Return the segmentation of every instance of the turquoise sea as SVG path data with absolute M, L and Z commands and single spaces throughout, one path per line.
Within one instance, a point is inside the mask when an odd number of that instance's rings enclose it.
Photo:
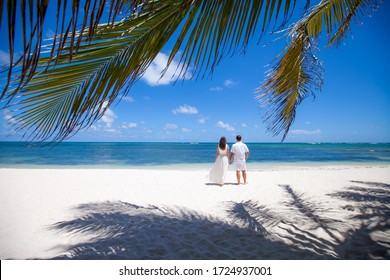
M 215 151 L 217 143 L 166 143 L 132 142 L 128 143 L 84 142 L 64 142 L 55 146 L 51 145 L 46 146 L 29 144 L 20 142 L 0 142 L 0 168 L 127 168 L 143 168 L 148 167 L 155 168 L 171 166 L 209 166 L 215 160 Z M 385 165 L 390 164 L 390 143 L 322 143 L 318 144 L 308 143 L 246 143 L 250 150 L 249 168 L 253 166 L 306 165 L 304 166 L 340 164 Z M 234 143 L 229 143 L 230 148 Z

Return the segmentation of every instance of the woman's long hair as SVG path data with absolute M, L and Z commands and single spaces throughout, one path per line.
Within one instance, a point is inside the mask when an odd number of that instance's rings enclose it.
M 221 137 L 219 143 L 219 147 L 221 150 L 225 150 L 226 148 L 226 139 L 223 135 L 223 137 Z

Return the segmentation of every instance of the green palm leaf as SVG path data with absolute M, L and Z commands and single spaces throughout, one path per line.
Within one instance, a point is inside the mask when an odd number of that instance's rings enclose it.
M 361 13 L 366 12 L 370 9 L 377 7 L 378 1 L 360 0 L 324 0 L 309 10 L 307 14 L 291 28 L 287 31 L 291 41 L 287 48 L 279 55 L 280 59 L 276 62 L 269 72 L 264 82 L 257 90 L 259 94 L 257 97 L 262 107 L 269 108 L 264 116 L 264 120 L 268 124 L 267 128 L 270 133 L 275 136 L 283 133 L 282 141 L 284 140 L 295 118 L 297 107 L 307 96 L 311 95 L 315 96 L 315 91 L 320 90 L 323 82 L 323 69 L 322 62 L 316 57 L 314 53 L 317 47 L 317 40 L 319 36 L 324 30 L 330 38 L 327 45 L 338 45 L 346 36 L 351 20 Z
M 57 66 L 46 69 L 46 64 L 49 60 L 42 59 L 41 69 L 33 79 L 21 89 L 21 101 L 16 104 L 20 113 L 16 116 L 23 128 L 31 131 L 34 140 L 43 140 L 54 136 L 54 140 L 61 141 L 76 131 L 92 124 L 94 120 L 100 118 L 125 85 L 134 83 L 156 56 L 181 20 L 181 18 L 176 16 L 181 8 L 177 5 L 163 5 L 153 8 L 154 14 L 144 13 L 129 18 L 110 27 L 106 25 L 98 26 L 96 35 L 90 43 L 78 46 L 78 53 L 70 62 L 68 59 L 70 50 L 64 49 L 65 53 L 57 57 Z M 153 44 L 155 48 L 145 48 Z
M 8 45 L 10 61 L 10 66 L 8 70 L 8 78 L 0 97 L 4 98 L 10 85 L 14 80 L 13 76 L 15 69 L 18 75 L 17 88 L 28 82 L 34 76 L 40 61 L 42 55 L 43 39 L 43 29 L 50 0 L 18 0 L 8 0 L 4 11 L 7 15 L 8 39 Z M 92 37 L 98 25 L 102 18 L 104 9 L 106 9 L 107 0 L 84 0 L 82 5 L 81 1 L 77 0 L 68 1 L 66 0 L 57 0 L 57 5 L 56 14 L 57 18 L 54 37 L 50 54 L 51 59 L 60 54 L 69 44 L 74 51 L 68 52 L 68 59 L 72 59 L 73 55 L 77 53 L 78 46 L 81 44 L 81 39 L 88 40 Z M 131 1 L 127 0 L 115 0 L 110 2 L 108 22 L 113 22 L 117 16 L 120 10 L 128 10 L 135 9 L 140 1 L 135 0 Z M 15 46 L 15 35 L 18 15 L 22 19 L 21 30 L 22 46 L 19 47 L 23 54 L 17 61 L 14 61 L 15 50 L 19 46 Z M 0 24 L 3 14 L 3 0 L 0 0 Z M 11 85 L 12 90 L 8 94 L 7 98 L 13 97 L 12 93 L 16 94 L 15 87 Z M 80 37 L 78 34 L 83 33 L 88 30 L 87 36 Z M 16 13 L 20 8 L 20 14 Z
M 126 94 L 133 83 L 139 78 L 168 41 L 174 35 L 178 37 L 170 55 L 167 67 L 177 55 L 181 54 L 180 74 L 185 76 L 190 66 L 195 69 L 194 74 L 198 75 L 213 67 L 225 56 L 245 49 L 257 26 L 262 13 L 264 12 L 263 31 L 279 11 L 275 8 L 283 7 L 285 18 L 296 1 L 263 1 L 259 0 L 233 1 L 192 1 L 166 0 L 164 1 L 143 1 L 142 6 L 129 16 L 120 22 L 95 26 L 93 32 L 87 27 L 65 41 L 59 40 L 50 56 L 39 58 L 36 68 L 28 72 L 30 78 L 27 83 L 23 82 L 23 70 L 21 78 L 16 81 L 17 85 L 10 92 L 11 99 L 17 92 L 21 92 L 21 100 L 14 104 L 19 113 L 15 116 L 19 121 L 21 127 L 27 130 L 34 140 L 43 140 L 50 139 L 60 141 L 81 129 L 89 126 L 103 115 L 106 110 L 122 90 Z M 184 27 L 180 31 L 178 28 L 182 23 Z
M 296 1 L 280 1 L 272 0 L 268 1 L 254 0 L 245 0 L 241 1 L 197 1 L 194 9 L 186 20 L 178 38 L 173 48 L 169 62 L 173 59 L 184 43 L 180 62 L 183 67 L 181 73 L 186 73 L 190 64 L 195 70 L 197 78 L 199 74 L 204 73 L 203 69 L 209 69 L 211 73 L 217 64 L 225 57 L 233 54 L 237 52 L 245 52 L 248 43 L 254 35 L 257 28 L 261 28 L 261 32 L 265 32 L 272 19 L 279 19 L 279 14 L 283 4 L 283 18 L 286 19 L 291 12 L 294 6 Z
M 258 30 L 260 36 L 267 31 L 271 23 L 284 25 L 296 4 L 295 0 L 147 0 L 109 0 L 109 13 L 107 23 L 101 24 L 106 0 L 97 0 L 73 1 L 58 0 L 55 37 L 49 46 L 43 45 L 42 32 L 49 0 L 17 1 L 8 0 L 6 7 L 9 36 L 8 38 L 11 61 L 1 99 L 6 100 L 14 108 L 19 125 L 34 140 L 48 140 L 61 141 L 98 120 L 119 95 L 127 94 L 132 86 L 140 77 L 170 39 L 173 43 L 166 70 L 175 58 L 180 60 L 178 71 L 181 77 L 186 76 L 190 68 L 194 78 L 210 74 L 224 57 L 245 51 L 248 44 Z M 330 38 L 329 44 L 338 44 L 346 36 L 351 20 L 376 5 L 378 0 L 324 0 L 311 9 L 307 8 L 311 1 L 306 1 L 307 14 L 287 31 L 292 41 L 279 56 L 264 83 L 258 90 L 261 103 L 268 108 L 265 119 L 268 123 L 268 129 L 274 136 L 283 132 L 284 140 L 295 118 L 297 106 L 308 96 L 321 87 L 323 66 L 314 54 L 317 39 L 324 30 Z M 15 63 L 14 59 L 17 2 L 22 16 L 22 42 L 23 55 Z M 123 20 L 114 22 L 120 11 L 124 12 Z M 3 0 L 0 0 L 0 7 L 3 8 Z M 79 23 L 81 28 L 76 30 Z
M 282 57 L 268 74 L 267 78 L 263 85 L 257 90 L 262 92 L 257 97 L 263 105 L 261 106 L 269 107 L 268 111 L 265 115 L 265 120 L 268 124 L 268 131 L 275 136 L 284 131 L 282 142 L 286 137 L 290 127 L 294 120 L 297 106 L 310 94 L 314 94 L 313 89 L 317 89 L 321 86 L 323 69 L 322 64 L 311 52 L 311 42 L 308 36 L 304 32 L 292 40 L 291 44 L 285 51 Z

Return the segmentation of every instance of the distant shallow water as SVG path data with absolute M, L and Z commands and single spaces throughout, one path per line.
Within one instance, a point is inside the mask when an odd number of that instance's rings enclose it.
M 29 146 L 25 143 L 15 142 L 0 142 L 0 168 L 120 168 L 165 169 L 208 169 L 215 159 L 215 152 L 217 143 L 148 143 L 144 142 L 118 143 L 65 142 L 54 146 Z M 336 165 L 390 165 L 390 143 L 323 143 L 319 144 L 307 143 L 246 143 L 250 150 L 250 158 L 248 162 L 248 169 L 265 169 L 277 166 L 313 166 Z M 234 143 L 229 143 L 230 148 Z

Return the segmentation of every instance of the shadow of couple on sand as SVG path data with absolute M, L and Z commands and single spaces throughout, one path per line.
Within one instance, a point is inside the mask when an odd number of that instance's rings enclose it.
M 351 181 L 351 186 L 340 192 L 329 194 L 329 198 L 342 200 L 346 204 L 336 211 L 342 211 L 357 226 L 346 225 L 345 221 L 333 218 L 332 211 L 319 203 L 313 202 L 303 194 L 296 193 L 290 185 L 280 185 L 285 194 L 281 209 L 273 209 L 259 204 L 254 200 L 239 202 L 226 202 L 224 206 L 229 220 L 208 216 L 186 209 L 136 205 L 121 201 L 81 204 L 74 208 L 76 216 L 73 220 L 58 222 L 50 228 L 58 234 L 66 234 L 85 241 L 64 247 L 64 252 L 54 259 L 211 259 L 239 259 L 243 260 L 256 259 L 389 259 L 390 241 L 390 185 L 385 183 Z
M 237 183 L 225 182 L 223 185 L 215 183 L 205 183 L 205 185 L 210 187 L 211 186 L 215 186 L 219 187 L 224 186 L 228 186 L 232 185 L 236 186 L 238 185 Z

